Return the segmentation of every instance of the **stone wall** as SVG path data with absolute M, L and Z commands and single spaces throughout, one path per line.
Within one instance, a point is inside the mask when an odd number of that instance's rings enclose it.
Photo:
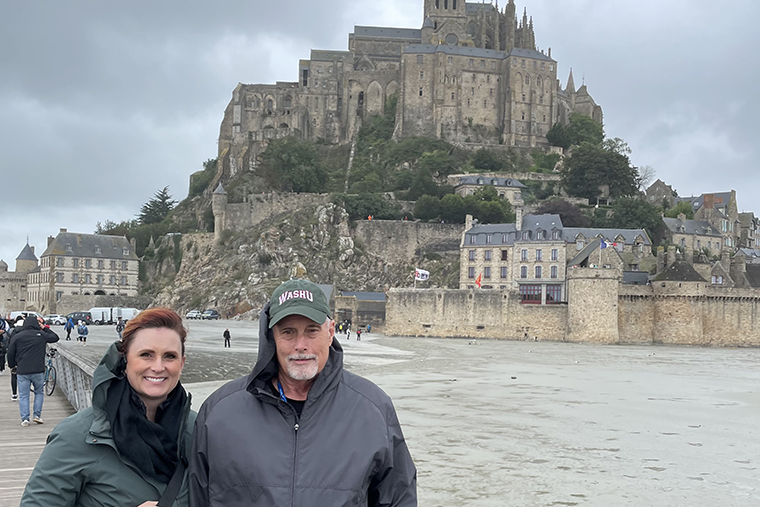
M 455 256 L 459 256 L 459 248 L 464 224 L 448 224 L 426 223 L 409 221 L 373 220 L 357 222 L 354 233 L 354 239 L 362 243 L 368 251 L 383 258 L 389 262 L 407 262 L 426 253 L 450 254 Z
M 224 228 L 243 229 L 255 226 L 265 220 L 294 209 L 305 208 L 312 206 L 324 205 L 329 202 L 330 198 L 329 194 L 310 194 L 269 192 L 265 194 L 250 194 L 243 203 L 230 203 L 226 204 L 224 223 Z
M 152 303 L 152 298 L 147 296 L 96 296 L 64 295 L 57 303 L 57 313 L 64 315 L 77 311 L 87 311 L 91 308 L 98 307 L 115 307 L 136 308 L 142 310 L 147 308 Z
M 530 339 L 562 341 L 565 336 L 567 309 L 566 305 L 524 305 L 520 303 L 519 296 L 512 292 L 491 290 L 451 290 L 391 289 L 387 295 L 385 334 L 396 335 L 511 339 Z
M 361 326 L 365 326 L 369 323 L 376 328 L 382 327 L 385 322 L 385 318 L 386 306 L 385 301 L 373 301 L 359 300 L 354 296 L 336 296 L 334 299 L 334 318 L 339 322 L 349 318 L 352 322 L 352 329 L 356 330 Z

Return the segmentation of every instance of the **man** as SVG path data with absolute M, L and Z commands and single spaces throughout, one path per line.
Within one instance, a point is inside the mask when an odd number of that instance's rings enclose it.
M 77 332 L 78 336 L 77 341 L 82 343 L 83 346 L 86 346 L 86 342 L 87 336 L 89 332 L 88 328 L 85 322 L 81 320 L 78 321 Z
M 123 317 L 119 317 L 116 326 L 116 331 L 118 335 L 120 341 L 122 338 L 122 334 L 125 328 L 125 324 L 122 318 Z
M 229 330 L 230 329 L 225 329 L 224 333 L 223 334 L 224 342 L 224 346 L 225 348 L 230 347 L 231 349 L 230 340 L 231 336 Z
M 59 336 L 44 325 L 44 320 L 30 313 L 24 323 L 23 327 L 13 335 L 8 352 L 8 363 L 11 368 L 16 368 L 18 383 L 21 422 L 21 426 L 29 426 L 30 412 L 29 402 L 30 394 L 30 385 L 34 385 L 34 392 L 33 421 L 38 424 L 43 424 L 41 413 L 45 394 L 43 389 L 44 379 L 46 344 L 58 342 Z
M 66 340 L 69 341 L 71 340 L 70 335 L 75 326 L 74 327 L 73 318 L 69 317 L 63 329 L 67 331 Z
M 4 319 L 0 316 L 0 376 L 4 374 L 5 368 L 6 358 L 6 354 L 8 347 L 9 343 L 9 339 L 8 332 L 10 329 L 8 325 Z
M 258 360 L 251 374 L 226 384 L 209 397 L 200 409 L 195 429 L 189 477 L 192 507 L 289 506 L 367 506 L 416 507 L 416 470 L 408 450 L 391 400 L 382 390 L 369 381 L 343 370 L 343 350 L 335 337 L 335 322 L 329 318 L 329 306 L 323 292 L 314 283 L 303 280 L 292 280 L 279 285 L 260 314 Z

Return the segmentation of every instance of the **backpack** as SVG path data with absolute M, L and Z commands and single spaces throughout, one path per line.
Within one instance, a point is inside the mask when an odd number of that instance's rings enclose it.
M 88 331 L 85 325 L 79 325 L 77 329 L 77 331 L 80 336 L 86 336 Z

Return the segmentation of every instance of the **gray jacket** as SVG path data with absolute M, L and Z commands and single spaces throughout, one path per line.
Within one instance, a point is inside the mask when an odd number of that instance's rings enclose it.
M 273 394 L 269 386 L 278 369 L 273 336 L 268 327 L 268 305 L 261 311 L 258 360 L 251 374 L 228 383 L 209 397 L 200 409 L 196 424 L 190 470 L 191 507 L 275 506 L 387 506 L 416 507 L 416 470 L 408 450 L 391 399 L 372 382 L 343 370 L 343 351 L 337 340 L 333 340 L 328 361 L 311 388 L 300 418 L 292 406 Z

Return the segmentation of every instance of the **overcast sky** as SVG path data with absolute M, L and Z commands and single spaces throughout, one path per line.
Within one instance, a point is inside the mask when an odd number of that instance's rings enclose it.
M 298 59 L 309 58 L 310 48 L 347 50 L 347 35 L 355 25 L 421 27 L 423 0 L 325 0 L 190 2 L 173 0 L 116 2 L 50 1 L 0 2 L 0 204 L 0 256 L 13 268 L 27 237 L 40 256 L 48 238 L 62 227 L 74 232 L 93 233 L 97 221 L 131 219 L 155 191 L 167 185 L 177 200 L 186 197 L 190 173 L 200 169 L 203 161 L 216 156 L 219 125 L 235 84 L 297 80 Z M 649 165 L 682 196 L 737 189 L 740 211 L 760 212 L 760 105 L 756 95 L 759 79 L 760 1 L 730 0 L 721 4 L 705 0 L 576 0 L 569 4 L 552 0 L 527 0 L 516 3 L 519 13 L 526 7 L 533 18 L 539 50 L 551 47 L 563 85 L 572 66 L 577 87 L 584 79 L 593 97 L 603 108 L 607 136 L 623 138 L 631 146 L 634 165 Z

